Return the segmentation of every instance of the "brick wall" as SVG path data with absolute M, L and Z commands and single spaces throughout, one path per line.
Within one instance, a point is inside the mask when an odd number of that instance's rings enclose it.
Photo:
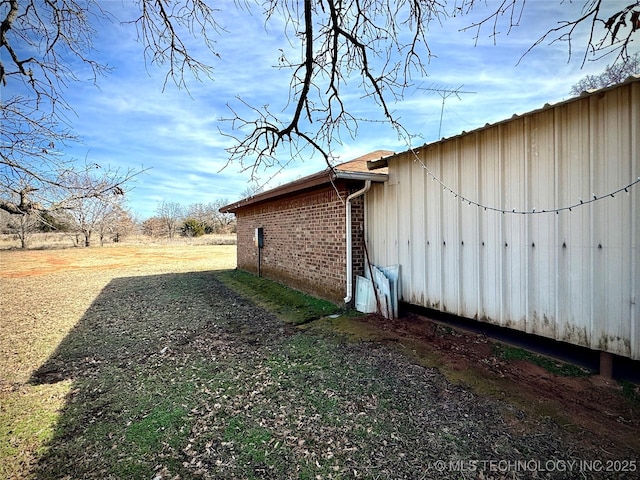
M 253 241 L 256 227 L 262 227 L 264 232 L 264 246 L 261 252 L 261 275 L 305 292 L 342 304 L 346 291 L 346 265 L 345 200 L 350 193 L 360 189 L 362 185 L 348 186 L 344 184 L 338 184 L 339 197 L 335 187 L 329 186 L 290 195 L 241 208 L 237 211 L 238 269 L 258 274 L 258 253 Z M 353 254 L 353 275 L 362 275 L 364 271 L 364 252 L 362 246 L 364 223 L 364 202 L 362 196 L 352 200 Z

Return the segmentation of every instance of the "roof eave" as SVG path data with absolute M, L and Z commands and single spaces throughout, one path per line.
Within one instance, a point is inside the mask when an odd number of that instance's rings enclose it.
M 379 173 L 355 172 L 340 171 L 334 169 L 333 174 L 328 168 L 320 172 L 286 184 L 268 191 L 263 192 L 222 207 L 218 210 L 222 213 L 232 213 L 241 208 L 261 202 L 310 188 L 329 183 L 335 180 L 356 181 L 365 181 L 370 180 L 374 182 L 384 182 L 388 180 L 388 175 Z
M 219 211 L 222 213 L 232 213 L 239 208 L 263 201 L 278 197 L 292 192 L 314 187 L 328 182 L 330 177 L 330 172 L 326 170 L 314 174 L 294 181 L 267 191 L 256 194 L 220 208 Z

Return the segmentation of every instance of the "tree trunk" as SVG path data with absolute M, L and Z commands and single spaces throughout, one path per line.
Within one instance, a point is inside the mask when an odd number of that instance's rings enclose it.
M 28 245 L 28 237 L 30 233 L 29 230 L 29 219 L 27 215 L 22 215 L 20 218 L 19 232 L 18 235 L 20 239 L 21 243 L 21 249 L 27 249 Z

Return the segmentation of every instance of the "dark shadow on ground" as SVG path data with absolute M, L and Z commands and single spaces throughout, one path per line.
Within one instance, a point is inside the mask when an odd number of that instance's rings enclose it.
M 193 379 L 216 375 L 210 360 L 230 348 L 229 343 L 235 341 L 233 351 L 251 355 L 252 347 L 263 337 L 283 334 L 284 328 L 275 318 L 239 297 L 215 279 L 215 272 L 188 273 L 121 278 L 112 280 L 102 291 L 78 323 L 63 340 L 53 354 L 32 376 L 29 382 L 33 385 L 71 380 L 73 384 L 47 452 L 39 461 L 36 478 L 153 478 L 156 462 L 178 466 L 191 458 L 181 450 L 188 444 L 187 420 L 195 387 Z M 263 333 L 241 320 L 248 317 L 262 317 Z
M 76 380 L 97 375 L 105 368 L 127 368 L 136 363 L 144 363 L 161 354 L 163 348 L 182 344 L 207 325 L 207 320 L 197 319 L 191 314 L 195 309 L 190 288 L 196 287 L 200 290 L 224 288 L 217 284 L 211 273 L 193 273 L 121 278 L 112 280 L 102 291 L 69 334 L 59 345 L 53 355 L 31 376 L 30 384 L 53 383 L 67 379 Z M 149 302 L 149 296 L 157 297 L 157 301 Z
M 34 475 L 36 479 L 137 479 L 202 478 L 206 479 L 257 478 L 423 478 L 446 479 L 459 475 L 461 468 L 475 468 L 487 478 L 493 476 L 484 462 L 607 460 L 629 460 L 631 449 L 610 451 L 606 442 L 586 440 L 581 431 L 571 433 L 551 419 L 531 416 L 510 403 L 475 393 L 467 386 L 450 382 L 436 368 L 427 368 L 382 342 L 348 341 L 330 332 L 312 335 L 295 329 L 225 287 L 211 271 L 112 279 L 49 359 L 32 375 L 31 384 L 73 381 L 52 440 L 41 457 Z M 576 471 L 554 471 L 553 478 L 576 479 Z M 501 477 L 514 476 L 508 470 Z M 633 474 L 615 478 L 636 478 Z

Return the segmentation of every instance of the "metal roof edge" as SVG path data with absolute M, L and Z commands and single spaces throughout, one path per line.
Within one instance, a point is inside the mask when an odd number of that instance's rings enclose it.
M 601 93 L 605 91 L 611 90 L 626 84 L 635 82 L 640 80 L 640 73 L 636 74 L 629 75 L 626 79 L 621 82 L 605 87 L 598 89 L 593 89 L 584 91 L 578 96 L 567 100 L 567 101 L 581 98 L 597 93 Z
M 374 182 L 384 182 L 388 180 L 388 174 L 384 173 L 379 173 L 351 172 L 337 171 L 335 176 L 337 179 L 350 180 L 354 180 L 363 181 L 370 180 Z
M 514 120 L 530 116 L 540 112 L 559 107 L 593 96 L 601 94 L 632 83 L 640 82 L 640 74 L 636 75 L 631 75 L 622 82 L 606 87 L 599 89 L 582 92 L 579 96 L 575 96 L 552 104 L 546 102 L 542 107 L 520 114 L 514 114 L 510 117 L 493 123 L 488 123 L 483 126 L 448 137 L 444 137 L 438 140 L 411 148 L 407 150 L 388 156 L 381 160 L 379 166 L 386 166 L 391 159 L 400 157 L 410 152 L 440 144 L 459 138 L 482 131 L 489 128 L 510 122 Z

